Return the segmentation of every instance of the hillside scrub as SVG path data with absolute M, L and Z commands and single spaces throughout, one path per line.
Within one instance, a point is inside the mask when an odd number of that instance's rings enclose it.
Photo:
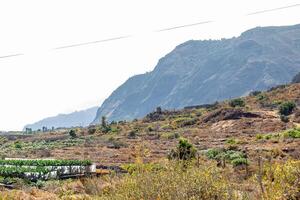
M 178 145 L 177 145 L 176 149 L 172 149 L 168 156 L 169 159 L 188 160 L 190 160 L 195 158 L 197 152 L 195 148 L 188 140 L 184 138 L 180 138 L 179 141 Z
M 279 107 L 279 111 L 280 115 L 282 115 L 287 116 L 291 114 L 296 107 L 296 104 L 294 102 L 288 101 L 286 102 L 281 103 Z
M 219 199 L 221 200 L 238 199 L 238 193 L 232 189 L 230 184 L 220 169 L 209 165 L 198 168 L 192 165 L 186 166 L 185 164 L 184 171 L 180 163 L 172 162 L 167 164 L 164 169 L 154 171 L 142 170 L 138 173 L 126 176 L 118 181 L 116 185 L 108 190 L 109 192 L 100 196 L 100 199 L 110 199 L 121 200 L 142 199 L 146 200 L 161 199 L 168 200 L 175 199 L 179 200 L 194 199 Z
M 229 101 L 229 105 L 232 107 L 244 107 L 245 105 L 245 101 L 243 99 L 239 98 L 235 99 Z

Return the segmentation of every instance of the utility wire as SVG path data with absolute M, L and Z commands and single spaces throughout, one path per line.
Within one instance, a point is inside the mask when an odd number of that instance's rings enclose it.
M 110 41 L 123 39 L 128 38 L 133 36 L 131 35 L 126 35 L 128 36 L 123 36 L 111 38 L 101 40 L 89 42 L 75 44 L 63 46 L 55 48 L 52 50 L 57 50 L 62 49 L 75 47 L 88 45 L 93 44 L 106 42 Z
M 89 45 L 106 42 L 117 40 L 119 40 L 129 38 L 134 36 L 132 35 L 127 35 L 123 36 L 111 38 L 95 41 L 88 42 L 82 43 L 73 44 L 64 46 L 57 47 L 52 49 L 53 50 L 57 50 L 76 47 Z M 201 22 L 189 24 L 188 24 L 172 27 L 161 29 L 156 30 L 153 32 L 160 32 L 171 31 L 177 29 L 189 27 L 193 26 L 197 26 L 215 22 L 216 21 L 205 21 Z M 273 12 L 275 11 L 287 9 L 300 6 L 300 4 L 292 4 L 294 5 L 290 5 L 264 10 L 253 12 L 247 14 L 244 16 L 249 16 L 261 14 L 269 12 Z M 8 58 L 13 57 L 24 55 L 25 54 L 14 54 L 12 55 L 0 56 L 0 59 Z
M 250 13 L 249 13 L 245 16 L 255 15 L 262 14 L 268 12 L 272 12 L 274 11 L 286 9 L 295 7 L 300 6 L 300 4 L 293 4 L 295 5 L 290 5 L 282 7 L 281 7 L 270 9 L 259 11 L 254 12 Z
M 155 32 L 161 32 L 168 31 L 176 29 L 184 28 L 188 27 L 201 25 L 211 23 L 215 21 L 202 21 L 204 22 L 200 22 L 191 24 L 187 24 L 179 26 L 172 27 L 161 29 L 154 31 Z
M 10 55 L 0 56 L 0 59 L 5 58 L 7 58 L 19 56 L 25 55 L 20 53 L 18 54 L 14 54 Z

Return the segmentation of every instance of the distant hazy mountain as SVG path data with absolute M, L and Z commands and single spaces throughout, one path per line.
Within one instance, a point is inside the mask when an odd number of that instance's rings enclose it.
M 42 129 L 43 126 L 48 128 L 49 130 L 53 127 L 57 128 L 60 127 L 67 127 L 86 126 L 90 124 L 91 122 L 95 117 L 98 107 L 94 107 L 89 109 L 81 111 L 77 111 L 69 114 L 60 114 L 56 116 L 47 118 L 32 124 L 27 125 L 23 128 L 32 128 L 32 130 Z
M 292 79 L 292 83 L 300 83 L 300 73 L 299 73 Z
M 160 59 L 156 67 L 152 72 L 139 75 L 130 78 L 107 98 L 97 112 L 94 122 L 98 122 L 101 116 L 106 116 L 111 120 L 120 120 L 137 118 L 143 116 L 158 106 L 165 108 L 181 108 L 185 106 L 206 103 L 211 103 L 215 101 L 244 95 L 254 90 L 263 90 L 275 85 L 290 82 L 292 78 L 300 71 L 300 25 L 293 26 L 271 27 L 259 27 L 246 31 L 236 38 L 217 40 L 193 41 L 189 41 L 177 46 L 174 50 L 164 57 Z

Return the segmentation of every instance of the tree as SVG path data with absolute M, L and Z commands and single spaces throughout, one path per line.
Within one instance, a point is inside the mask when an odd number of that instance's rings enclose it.
M 104 116 L 102 116 L 101 121 L 101 125 L 103 128 L 107 127 L 106 117 Z
M 283 103 L 279 106 L 279 111 L 280 115 L 288 116 L 288 115 L 292 114 L 293 110 L 296 108 L 296 104 L 293 102 L 288 101 Z
M 76 138 L 77 137 L 76 132 L 76 131 L 72 129 L 69 131 L 69 135 L 73 138 Z
M 160 114 L 162 113 L 162 108 L 161 107 L 157 107 L 156 110 L 157 113 Z

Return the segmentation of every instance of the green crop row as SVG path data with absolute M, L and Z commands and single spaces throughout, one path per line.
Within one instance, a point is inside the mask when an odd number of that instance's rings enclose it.
M 46 174 L 50 172 L 50 170 L 44 167 L 36 167 L 36 168 L 13 166 L 8 167 L 6 166 L 0 166 L 0 176 L 7 177 L 19 177 L 21 178 L 25 176 L 25 173 L 31 173 Z
M 85 166 L 90 165 L 93 163 L 89 160 L 0 160 L 0 166 L 2 165 L 6 165 L 23 166 Z

